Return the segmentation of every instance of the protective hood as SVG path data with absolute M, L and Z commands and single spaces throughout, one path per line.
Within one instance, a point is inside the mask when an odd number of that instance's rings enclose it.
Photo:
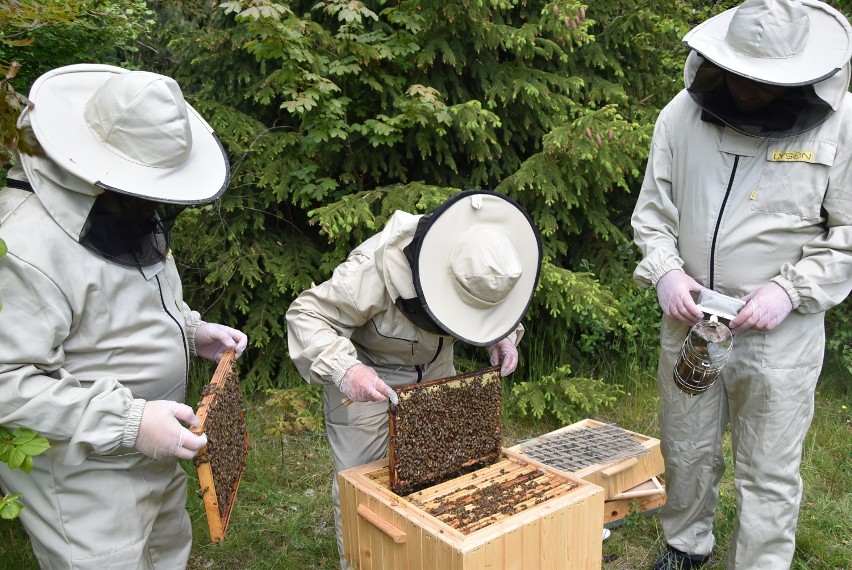
M 839 72 L 852 59 L 852 27 L 842 14 L 827 4 L 816 0 L 746 0 L 741 4 L 705 21 L 688 32 L 683 39 L 684 44 L 721 68 L 752 80 L 773 85 L 798 86 L 818 83 Z
M 496 192 L 475 190 L 462 192 L 452 197 L 434 211 L 421 217 L 396 212 L 380 236 L 384 244 L 376 258 L 376 262 L 384 277 L 390 295 L 398 309 L 417 326 L 434 334 L 448 335 L 470 344 L 484 346 L 492 344 L 514 331 L 530 304 L 538 281 L 542 254 L 540 236 L 530 217 L 516 202 Z
M 744 112 L 738 109 L 725 84 L 724 74 L 728 72 L 695 51 L 691 51 L 687 59 L 684 70 L 684 80 L 686 88 L 694 100 L 703 110 L 702 119 L 726 125 L 742 133 L 750 136 L 780 138 L 794 136 L 810 130 L 823 123 L 840 105 L 849 87 L 852 70 L 848 62 L 836 73 L 821 81 L 812 84 L 787 87 L 782 96 L 758 111 Z

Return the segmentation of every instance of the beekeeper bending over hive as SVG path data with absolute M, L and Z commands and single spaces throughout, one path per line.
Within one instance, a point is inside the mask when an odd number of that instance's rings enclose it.
M 0 236 L 9 248 L 0 265 L 0 426 L 32 428 L 50 441 L 52 448 L 35 458 L 30 474 L 0 464 L 0 484 L 6 493 L 21 493 L 24 508 L 20 516 L 42 569 L 154 568 L 172 570 L 186 566 L 191 544 L 190 520 L 186 511 L 186 477 L 177 458 L 191 459 L 206 442 L 206 437 L 193 435 L 184 425 L 199 421 L 184 401 L 189 360 L 193 354 L 217 361 L 227 347 L 240 354 L 246 346 L 245 334 L 224 326 L 205 322 L 183 302 L 181 282 L 169 248 L 174 218 L 185 205 L 209 202 L 221 195 L 229 183 L 229 163 L 207 123 L 185 102 L 176 81 L 163 75 L 102 65 L 79 64 L 56 69 L 38 78 L 29 94 L 34 107 L 24 111 L 17 126 L 34 135 L 43 152 L 37 155 L 23 154 L 0 193 Z
M 337 472 L 384 458 L 388 445 L 388 400 L 396 404 L 395 387 L 454 375 L 453 350 L 456 340 L 488 348 L 492 365 L 500 364 L 502 376 L 514 372 L 518 362 L 517 345 L 524 331 L 520 322 L 530 304 L 537 283 L 541 259 L 541 239 L 528 214 L 518 204 L 503 195 L 488 191 L 465 191 L 454 196 L 428 215 L 414 215 L 397 210 L 382 231 L 355 248 L 327 281 L 300 294 L 287 311 L 289 353 L 299 371 L 308 382 L 323 385 L 326 429 L 332 449 L 335 474 L 332 491 L 341 567 L 349 568 L 343 552 Z M 356 402 L 346 407 L 340 404 L 346 397 Z

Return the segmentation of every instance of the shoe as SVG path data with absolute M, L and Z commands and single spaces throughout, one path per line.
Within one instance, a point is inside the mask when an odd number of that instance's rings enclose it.
M 710 560 L 710 555 L 704 556 L 686 553 L 667 545 L 666 550 L 659 556 L 652 570 L 693 570 L 705 565 Z

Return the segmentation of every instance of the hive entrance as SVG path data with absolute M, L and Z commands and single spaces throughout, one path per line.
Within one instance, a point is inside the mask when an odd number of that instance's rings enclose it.
M 487 465 L 497 460 L 501 451 L 501 386 L 499 368 L 493 367 L 478 372 L 397 388 L 399 403 L 389 409 L 389 479 L 391 490 L 400 495 L 405 495 Z
M 245 420 L 244 409 L 234 351 L 230 349 L 222 356 L 212 379 L 202 390 L 202 399 L 196 412 L 201 424 L 191 429 L 195 434 L 206 433 L 208 444 L 195 456 L 194 463 L 198 473 L 200 490 L 212 540 L 217 542 L 224 539 L 234 504 L 238 487 L 245 469 L 249 443 Z
M 648 449 L 639 442 L 628 432 L 617 426 L 602 424 L 598 426 L 580 427 L 551 435 L 538 437 L 519 446 L 524 455 L 556 468 L 571 472 L 593 465 L 615 462 L 649 453 Z

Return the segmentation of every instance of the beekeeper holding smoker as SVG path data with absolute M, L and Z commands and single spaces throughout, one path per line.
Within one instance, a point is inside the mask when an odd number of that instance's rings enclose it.
M 824 357 L 824 311 L 844 301 L 852 287 L 852 98 L 849 93 L 852 28 L 840 12 L 817 0 L 749 0 L 699 25 L 683 38 L 690 51 L 684 73 L 686 87 L 664 108 L 656 124 L 647 169 L 632 221 L 643 258 L 633 274 L 640 284 L 655 287 L 663 313 L 658 381 L 667 502 L 659 514 L 668 544 L 653 568 L 659 570 L 701 567 L 707 563 L 714 549 L 713 522 L 724 465 L 721 434 L 731 425 L 737 516 L 727 553 L 727 568 L 776 570 L 790 567 L 794 552 L 796 527 L 803 486 L 799 472 L 803 443 L 813 416 L 815 389 Z M 672 380 L 673 368 L 688 329 L 703 316 L 692 295 L 705 288 L 746 302 L 729 326 L 735 334 L 730 359 L 711 388 L 695 397 L 682 392 Z
M 533 297 L 540 269 L 541 239 L 528 214 L 512 199 L 491 191 L 463 191 L 425 216 L 395 211 L 383 230 L 354 249 L 328 280 L 300 294 L 287 311 L 289 353 L 298 370 L 308 382 L 323 385 L 326 429 L 332 449 L 335 476 L 332 492 L 341 568 L 350 568 L 343 551 L 337 472 L 385 458 L 388 445 L 388 402 L 397 403 L 393 388 L 455 375 L 453 351 L 456 340 L 488 348 L 492 365 L 500 364 L 502 376 L 512 373 L 518 364 L 517 345 L 524 331 L 521 321 Z M 350 406 L 340 404 L 345 398 L 354 401 Z

